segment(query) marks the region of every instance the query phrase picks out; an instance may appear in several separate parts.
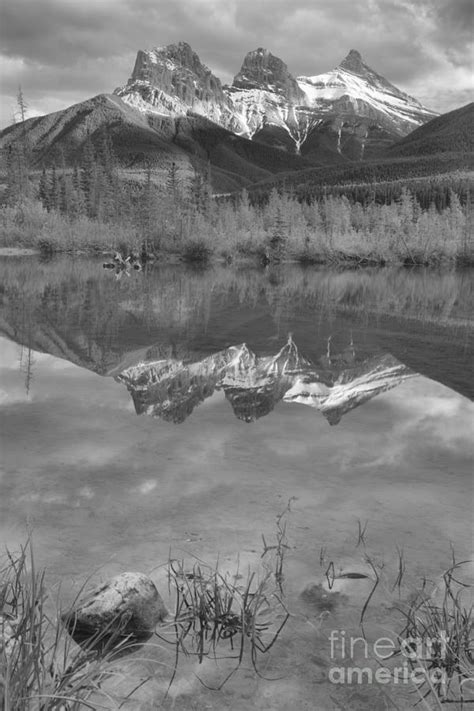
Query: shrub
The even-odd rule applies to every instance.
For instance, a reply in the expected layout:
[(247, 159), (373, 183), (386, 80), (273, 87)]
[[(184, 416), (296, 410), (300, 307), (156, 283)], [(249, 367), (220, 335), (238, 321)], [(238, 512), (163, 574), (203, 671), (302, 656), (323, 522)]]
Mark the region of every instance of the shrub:
[(187, 262), (200, 263), (204, 263), (208, 262), (211, 255), (211, 250), (206, 241), (202, 238), (198, 238), (194, 239), (191, 239), (186, 242), (183, 247), (182, 256), (183, 260)]

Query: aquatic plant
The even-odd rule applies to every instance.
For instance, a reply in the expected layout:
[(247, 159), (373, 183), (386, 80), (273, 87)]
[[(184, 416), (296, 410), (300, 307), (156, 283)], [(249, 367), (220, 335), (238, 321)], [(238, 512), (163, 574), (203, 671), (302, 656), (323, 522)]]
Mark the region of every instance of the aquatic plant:
[(461, 709), (465, 703), (474, 703), (474, 639), (473, 635), (474, 625), (473, 607), (464, 606), (463, 594), (469, 586), (457, 578), (460, 567), (473, 561), (456, 562), (453, 556), (452, 566), (443, 573), (443, 590), (441, 599), (437, 599), (427, 592), (425, 580), (420, 591), (413, 597), (408, 605), (398, 609), (404, 618), (405, 623), (403, 628), (398, 634), (400, 645), (409, 650), (408, 659), (412, 668), (422, 668), (425, 677), (418, 688), (421, 698), (431, 697), (437, 702), (458, 704)]
[(276, 541), (274, 545), (269, 545), (262, 533), (263, 551), (261, 555), (262, 560), (269, 553), (274, 551), (274, 565), (270, 564), (267, 569), (271, 571), (273, 567), (274, 578), (281, 594), (283, 594), (284, 571), (283, 571), (285, 555), (289, 547), (286, 533), (287, 527), (287, 516), (291, 511), (291, 504), (295, 497), (291, 497), (286, 507), (276, 518)]
[(217, 565), (213, 567), (196, 561), (189, 569), (183, 561), (170, 558), (168, 565), (169, 588), (175, 599), (174, 619), (167, 629), (160, 629), (157, 637), (175, 646), (175, 664), (169, 687), (173, 684), (181, 654), (196, 656), (201, 664), (205, 658), (220, 659), (232, 659), (236, 662), (216, 689), (220, 689), (239, 668), (248, 650), (254, 671), (260, 676), (258, 665), (259, 655), (268, 652), (277, 640), (289, 617), (289, 613), (273, 585), (274, 580), (273, 573), (268, 571), (261, 577), (250, 571), (241, 583), (239, 573), (233, 576), (220, 572)]
[(176, 675), (181, 654), (196, 656), (201, 664), (205, 658), (234, 660), (234, 665), (217, 687), (210, 687), (201, 680), (208, 688), (220, 689), (240, 667), (247, 653), (257, 676), (262, 676), (259, 669), (259, 657), (270, 650), (278, 639), (290, 616), (284, 600), (283, 582), (284, 578), (283, 566), (285, 554), (289, 547), (286, 533), (288, 516), (293, 498), (290, 498), (286, 507), (276, 518), (276, 545), (269, 545), (262, 534), (264, 548), (261, 557), (264, 561), (262, 571), (248, 570), (246, 575), (241, 575), (238, 568), (235, 574), (220, 571), (218, 561), (213, 567), (198, 560), (189, 568), (183, 560), (173, 559), (170, 554), (167, 566), (167, 572), (170, 595), (175, 597), (174, 620), (157, 634), (158, 638), (175, 646), (175, 659), (173, 673), (169, 683), (168, 692)]

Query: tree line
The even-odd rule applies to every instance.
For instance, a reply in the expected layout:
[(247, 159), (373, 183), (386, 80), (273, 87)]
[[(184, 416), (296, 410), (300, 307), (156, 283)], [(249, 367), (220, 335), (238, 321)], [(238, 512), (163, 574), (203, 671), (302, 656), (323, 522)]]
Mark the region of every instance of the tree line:
[[(7, 153), (5, 203), (12, 208), (28, 201), (38, 203), (44, 215), (59, 216), (70, 234), (80, 225), (83, 235), (93, 225), (108, 226), (107, 238), (96, 238), (98, 248), (109, 248), (111, 231), (120, 227), (124, 250), (128, 249), (126, 241), (146, 254), (175, 253), (201, 259), (216, 253), (230, 260), (243, 255), (253, 255), (264, 261), (280, 261), (288, 257), (310, 262), (355, 260), (359, 263), (383, 263), (387, 262), (428, 263), (442, 258), (457, 259), (460, 254), (471, 260), (473, 248), (469, 232), (471, 226), (469, 181), (460, 173), (449, 178), (442, 176), (421, 180), (331, 186), (320, 184), (310, 195), (285, 182), (266, 191), (249, 193), (245, 189), (233, 196), (213, 197), (211, 164), (201, 172), (186, 175), (174, 162), (168, 165), (164, 175), (149, 163), (138, 180), (127, 179), (116, 158), (110, 136), (105, 132), (86, 138), (76, 164), (70, 168), (64, 161), (44, 167), (40, 174), (33, 175), (29, 169), (28, 136)], [(32, 220), (39, 219), (44, 240), (54, 241), (54, 249), (60, 248), (61, 235), (51, 236), (52, 224), (38, 213)]]

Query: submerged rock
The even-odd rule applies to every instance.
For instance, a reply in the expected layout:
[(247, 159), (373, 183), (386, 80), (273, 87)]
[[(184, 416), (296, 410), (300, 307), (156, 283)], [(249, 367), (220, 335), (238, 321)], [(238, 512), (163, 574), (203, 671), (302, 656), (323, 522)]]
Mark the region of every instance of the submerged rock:
[(112, 578), (94, 590), (78, 603), (76, 607), (64, 615), (62, 619), (68, 631), (77, 643), (96, 649), (112, 648), (125, 641), (140, 642), (146, 641), (152, 634), (157, 624), (165, 619), (168, 613), (163, 601), (152, 580), (144, 574), (135, 572), (125, 572)]
[(332, 592), (324, 588), (321, 583), (312, 582), (307, 584), (301, 594), (301, 597), (304, 602), (316, 608), (317, 611), (322, 612), (326, 611), (333, 612), (337, 606), (347, 601), (347, 598), (339, 592)]

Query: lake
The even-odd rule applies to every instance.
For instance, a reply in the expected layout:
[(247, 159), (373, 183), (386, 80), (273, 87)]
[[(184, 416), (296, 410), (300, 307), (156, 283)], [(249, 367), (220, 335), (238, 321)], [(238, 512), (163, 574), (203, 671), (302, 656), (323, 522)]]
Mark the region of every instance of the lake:
[[(14, 258), (0, 260), (1, 438), (0, 541), (15, 549), (32, 529), (37, 563), (47, 567), (47, 579), (53, 588), (61, 582), (61, 599), (66, 603), (89, 575), (93, 583), (129, 569), (149, 573), (169, 605), (165, 564), (170, 556), (192, 567), (197, 559), (234, 575), (262, 569), (263, 540), (274, 546), (280, 513), (286, 522), (282, 595), (291, 616), (273, 647), (261, 656), (260, 677), (247, 658), (219, 692), (205, 687), (220, 685), (234, 662), (181, 660), (175, 682), (163, 702), (175, 653), (163, 647), (154, 651), (160, 669), (123, 708), (230, 709), (412, 709), (418, 698), (410, 685), (335, 683), (331, 668), (347, 664), (347, 652), (329, 645), (332, 630), (358, 635), (360, 616), (378, 570), (381, 578), (366, 610), (365, 625), (369, 643), (403, 629), (403, 619), (394, 607), (425, 584), (434, 592), (452, 560), (463, 561), (472, 557), (474, 284), (473, 271), (379, 270), (333, 271), (287, 266), (259, 269), (218, 266), (203, 270), (170, 265), (118, 273), (103, 268), (102, 260)], [(397, 584), (401, 550), (403, 554), (404, 580)], [(131, 682), (124, 678), (117, 686), (129, 691)], [(147, 664), (136, 661), (138, 677)]]

